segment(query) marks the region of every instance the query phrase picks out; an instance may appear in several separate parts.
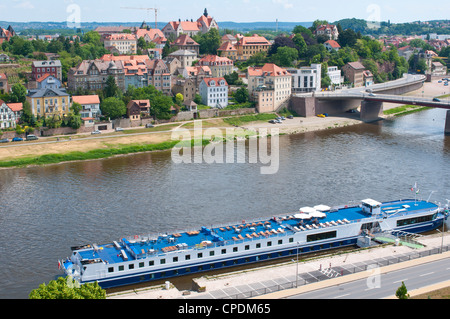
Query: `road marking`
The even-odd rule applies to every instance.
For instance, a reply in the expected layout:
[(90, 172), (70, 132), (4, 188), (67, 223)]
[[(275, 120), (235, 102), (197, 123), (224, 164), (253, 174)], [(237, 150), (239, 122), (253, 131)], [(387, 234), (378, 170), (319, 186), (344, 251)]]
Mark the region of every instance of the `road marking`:
[(349, 293), (347, 294), (346, 294), (334, 297), (333, 299), (336, 299), (350, 295), (350, 293)]
[(434, 274), (434, 272), (429, 272), (431, 273), (428, 273), (420, 275), (420, 277), (424, 276), (428, 276), (429, 275)]
[(398, 283), (403, 282), (409, 280), (407, 279), (401, 279), (403, 280), (399, 280), (392, 283)]

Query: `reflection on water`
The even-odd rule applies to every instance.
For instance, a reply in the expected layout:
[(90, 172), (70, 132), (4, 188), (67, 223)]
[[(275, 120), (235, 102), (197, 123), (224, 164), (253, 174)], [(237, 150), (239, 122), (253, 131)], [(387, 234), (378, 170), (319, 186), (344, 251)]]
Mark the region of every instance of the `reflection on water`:
[(0, 254), (0, 298), (27, 298), (29, 292), (43, 282), (49, 282), (57, 273), (56, 261), (70, 254), (70, 246), (87, 243), (102, 243), (137, 234), (162, 233), (270, 216), (297, 211), (300, 207), (321, 204), (332, 206), (369, 197), (383, 201), (414, 196), (409, 189), (417, 181), (420, 186), (422, 197), (426, 199), (431, 191), (435, 191), (430, 199), (444, 202), (450, 195), (450, 138), (443, 135), (445, 110), (431, 110), (383, 122), (353, 126), (320, 132), (280, 137), (280, 169), (276, 175), (260, 175), (261, 164), (172, 164), (170, 151), (119, 157), (111, 159), (0, 171), (0, 239), (2, 243)]

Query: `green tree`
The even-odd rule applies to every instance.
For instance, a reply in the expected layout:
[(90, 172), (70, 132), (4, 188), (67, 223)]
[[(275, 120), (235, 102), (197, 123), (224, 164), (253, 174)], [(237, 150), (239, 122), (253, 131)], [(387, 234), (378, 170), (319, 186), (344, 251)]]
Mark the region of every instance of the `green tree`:
[(76, 102), (73, 102), (71, 108), (72, 112), (73, 110), (74, 115), (79, 115), (81, 110), (82, 110), (82, 105)]
[(193, 38), (200, 46), (200, 54), (211, 54), (215, 55), (217, 54), (217, 50), (220, 46), (221, 42), (221, 38), (218, 30), (214, 28), (211, 28), (207, 33), (195, 36)]
[(288, 67), (294, 66), (293, 65), (293, 61), (297, 59), (298, 57), (298, 51), (294, 48), (289, 47), (285, 46), (286, 47), (280, 47), (277, 49), (277, 53), (271, 57), (272, 61), (279, 66)]
[(345, 46), (353, 47), (357, 42), (358, 38), (356, 32), (351, 29), (345, 29), (338, 37), (338, 42), (341, 46), (342, 47), (347, 47)]
[(402, 285), (398, 288), (395, 294), (398, 299), (409, 299), (410, 295), (407, 293), (407, 289), (403, 281), (402, 280)]
[(119, 94), (119, 89), (113, 76), (108, 76), (107, 80), (106, 81), (106, 85), (103, 91), (105, 99), (106, 98), (113, 97), (117, 97)]
[(88, 283), (80, 285), (73, 281), (71, 277), (61, 277), (56, 280), (50, 281), (47, 285), (44, 283), (39, 286), (39, 288), (32, 290), (29, 295), (29, 299), (106, 299), (106, 291), (101, 288), (98, 284), (98, 282), (92, 283)]
[(249, 93), (247, 89), (243, 87), (241, 88), (240, 88), (235, 92), (234, 97), (237, 103), (238, 102), (239, 104), (246, 103), (249, 99)]
[(32, 111), (30, 103), (27, 101), (26, 100), (23, 104), (23, 113), (21, 117), (20, 118), (21, 123), (26, 124), (24, 125), (33, 126), (33, 128), (36, 124), (36, 119), (34, 115), (33, 116)]
[(23, 103), (26, 101), (26, 97), (27, 91), (25, 87), (22, 84), (18, 83), (16, 84), (14, 84), (11, 90), (10, 97), (10, 101), (8, 102), (17, 103)]
[(91, 31), (87, 32), (83, 35), (82, 40), (83, 43), (97, 45), (101, 45), (101, 37), (99, 33), (94, 31)]
[(162, 95), (157, 95), (159, 96), (154, 96), (151, 100), (151, 115), (155, 116), (158, 119), (170, 119), (172, 116), (171, 111), (171, 107), (173, 103), (172, 99), (168, 96)]
[(178, 105), (182, 106), (183, 100), (184, 102), (184, 97), (181, 93), (177, 93), (175, 97), (175, 103)]
[(104, 100), (103, 101), (100, 106), (101, 108), (102, 114), (103, 114), (111, 119), (116, 119), (121, 117), (126, 114), (126, 108), (125, 103), (121, 100), (115, 97), (109, 97)]
[(68, 124), (71, 128), (75, 129), (79, 129), (81, 127), (82, 123), (81, 116), (79, 115), (71, 114), (69, 118)]
[(295, 34), (294, 38), (293, 36), (293, 41), (296, 46), (298, 51), (299, 57), (303, 57), (305, 55), (308, 48), (303, 36), (300, 34)]

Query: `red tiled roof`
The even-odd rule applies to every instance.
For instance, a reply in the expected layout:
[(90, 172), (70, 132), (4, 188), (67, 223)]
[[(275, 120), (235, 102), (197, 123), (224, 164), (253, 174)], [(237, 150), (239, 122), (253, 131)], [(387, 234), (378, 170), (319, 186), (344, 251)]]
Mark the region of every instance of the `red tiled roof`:
[(268, 63), (261, 67), (249, 67), (248, 70), (248, 75), (251, 76), (289, 76), (290, 74), (287, 70), (280, 67), (272, 63)]
[(23, 110), (23, 103), (7, 103), (7, 106), (14, 112), (18, 112)]
[(228, 86), (228, 84), (226, 80), (222, 77), (220, 78), (204, 78), (203, 80), (208, 87), (210, 87), (213, 81), (218, 86), (219, 86), (219, 82), (222, 81), (226, 82), (225, 83), (225, 86)]
[(172, 44), (173, 45), (180, 45), (185, 46), (189, 45), (200, 46), (199, 44), (192, 39), (189, 35), (183, 34), (184, 35), (180, 35)]
[(37, 78), (37, 82), (40, 82), (38, 83), (42, 82), (42, 81), (52, 75), (48, 73), (47, 73), (45, 74), (38, 79)]
[(85, 95), (81, 96), (73, 96), (72, 99), (73, 102), (78, 103), (82, 105), (91, 104), (100, 104), (99, 96), (97, 95)]
[(243, 37), (239, 39), (237, 44), (240, 45), (244, 46), (245, 45), (271, 45), (271, 43), (265, 38), (261, 36), (254, 34), (253, 36), (249, 37)]
[(147, 34), (152, 41), (156, 38), (159, 37), (164, 37), (164, 35), (161, 30), (157, 29), (149, 29), (151, 30), (143, 29), (138, 29), (135, 34), (136, 34), (137, 39), (141, 38), (139, 37), (143, 37)]
[(136, 40), (136, 36), (134, 34), (122, 33), (117, 33), (113, 34), (110, 34), (105, 37), (105, 40), (113, 41), (116, 40)]
[(218, 49), (218, 51), (236, 51), (236, 49), (233, 44), (232, 44), (229, 42), (224, 42)]
[(226, 57), (220, 57), (216, 55), (207, 55), (205, 56), (199, 60), (199, 64), (201, 65), (205, 65), (205, 64), (210, 66), (213, 65), (228, 65), (233, 64), (233, 61)]
[(341, 46), (334, 40), (329, 40), (324, 43), (331, 45), (330, 46), (333, 48), (341, 48)]

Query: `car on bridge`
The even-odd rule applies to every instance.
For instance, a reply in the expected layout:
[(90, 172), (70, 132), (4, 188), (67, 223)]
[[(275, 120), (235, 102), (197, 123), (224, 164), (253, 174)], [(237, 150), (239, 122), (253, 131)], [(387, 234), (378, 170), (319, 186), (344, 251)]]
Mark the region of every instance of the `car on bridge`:
[(433, 102), (440, 102), (442, 101), (438, 98), (433, 98)]

